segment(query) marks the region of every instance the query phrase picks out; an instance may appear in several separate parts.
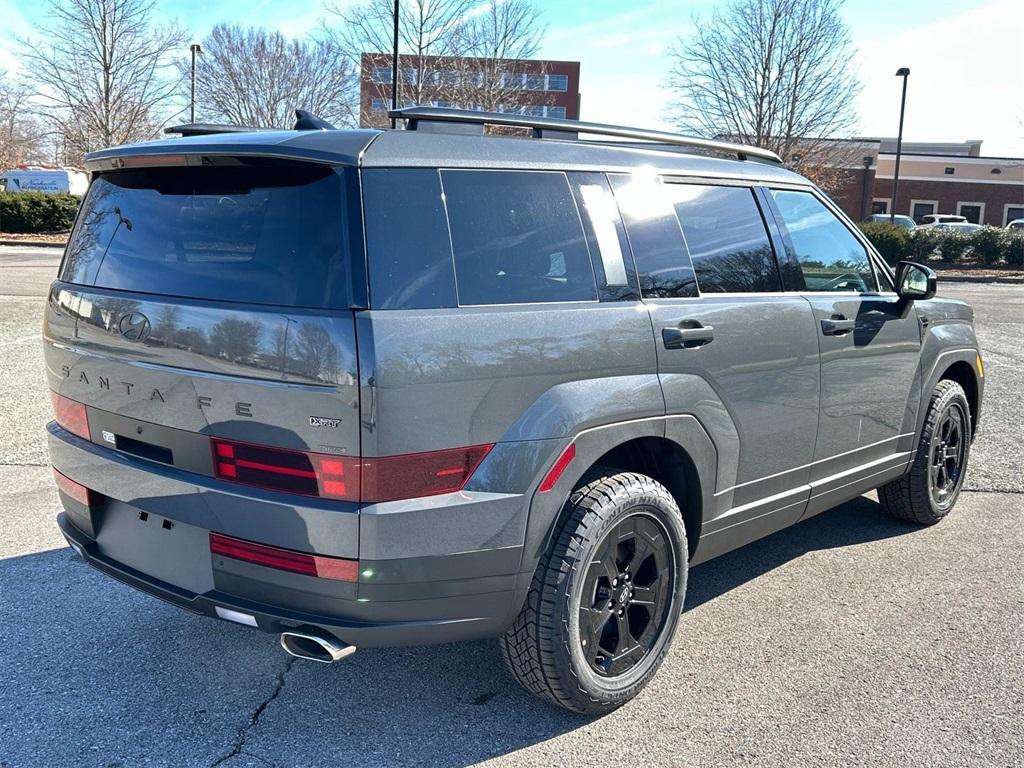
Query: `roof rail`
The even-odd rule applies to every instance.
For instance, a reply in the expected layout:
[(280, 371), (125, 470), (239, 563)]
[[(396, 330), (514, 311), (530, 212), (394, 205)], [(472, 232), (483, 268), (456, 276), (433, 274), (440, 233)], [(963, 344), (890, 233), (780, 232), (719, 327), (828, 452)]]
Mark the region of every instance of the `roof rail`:
[(415, 106), (388, 111), (389, 117), (407, 120), (407, 129), (435, 131), (443, 124), (453, 124), (453, 132), (473, 126), (479, 126), (479, 133), (488, 124), (532, 129), (534, 138), (576, 139), (580, 133), (635, 139), (687, 147), (732, 155), (741, 160), (753, 159), (781, 165), (783, 161), (777, 154), (763, 148), (713, 140), (684, 136), (667, 132), (572, 120), (448, 108)]
[(238, 125), (202, 123), (192, 123), (168, 127), (164, 131), (165, 134), (180, 134), (184, 137), (217, 134), (238, 133), (273, 130), (273, 129), (242, 126)]

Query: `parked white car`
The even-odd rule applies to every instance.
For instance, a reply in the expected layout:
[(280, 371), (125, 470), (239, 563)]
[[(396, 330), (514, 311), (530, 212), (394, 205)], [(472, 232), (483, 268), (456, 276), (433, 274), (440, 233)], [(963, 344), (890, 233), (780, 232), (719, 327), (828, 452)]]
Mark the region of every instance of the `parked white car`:
[(1024, 229), (1024, 218), (1020, 219), (1016, 219), (1011, 221), (1006, 225), (1006, 229)]
[(957, 223), (964, 224), (969, 223), (966, 217), (960, 215), (946, 214), (927, 214), (922, 217), (919, 227), (932, 227), (939, 224), (950, 224)]
[(22, 166), (4, 172), (0, 180), (5, 192), (37, 191), (49, 193), (69, 193), (80, 196), (85, 194), (88, 186), (88, 174), (77, 169), (35, 166)]

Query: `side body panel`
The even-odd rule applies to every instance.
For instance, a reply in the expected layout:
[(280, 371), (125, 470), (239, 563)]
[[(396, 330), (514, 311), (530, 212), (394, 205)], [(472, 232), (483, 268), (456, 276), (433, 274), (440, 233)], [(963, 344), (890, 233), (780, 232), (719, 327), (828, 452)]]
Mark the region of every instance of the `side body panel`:
[[(743, 296), (648, 301), (655, 330), (694, 323), (714, 328), (714, 340), (697, 348), (670, 349), (658, 345), (659, 369), (669, 414), (691, 413), (704, 425), (719, 450), (714, 496), (707, 500), (698, 557), (704, 559), (707, 553), (733, 547), (795, 522), (803, 512), (818, 420), (819, 381), (818, 352), (810, 310), (802, 297), (781, 295)], [(770, 517), (748, 529), (747, 524), (766, 516)]]

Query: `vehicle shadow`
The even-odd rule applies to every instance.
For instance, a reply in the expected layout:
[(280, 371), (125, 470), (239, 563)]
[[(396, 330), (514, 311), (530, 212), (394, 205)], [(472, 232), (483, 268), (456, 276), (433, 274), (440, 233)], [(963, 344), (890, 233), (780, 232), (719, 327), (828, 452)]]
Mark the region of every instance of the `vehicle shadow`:
[[(410, 648), (362, 649), (348, 661), (330, 666), (289, 659), (277, 646), (275, 638), (244, 628), (185, 613), (96, 574), (64, 549), (0, 560), (0, 642), (4, 660), (0, 676), (0, 765), (212, 765), (222, 758), (227, 765), (426, 765), (460, 767), (531, 746), (588, 725), (590, 720), (553, 708), (527, 695), (507, 677), (493, 642)], [(862, 498), (694, 569), (687, 609), (699, 607), (809, 551), (853, 545), (911, 532), (913, 527), (887, 519), (873, 500)]]

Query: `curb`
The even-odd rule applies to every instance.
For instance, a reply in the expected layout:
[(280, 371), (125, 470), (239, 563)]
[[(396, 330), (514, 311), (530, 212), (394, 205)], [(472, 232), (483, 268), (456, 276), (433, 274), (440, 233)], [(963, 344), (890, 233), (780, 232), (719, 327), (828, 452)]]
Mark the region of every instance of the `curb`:
[(14, 240), (0, 239), (0, 246), (14, 246), (37, 247), (66, 248), (67, 242), (57, 243), (46, 241)]
[(999, 284), (1024, 285), (1024, 276), (965, 276), (961, 275), (955, 276), (943, 276), (942, 273), (938, 273), (940, 285), (943, 283), (971, 283), (982, 284), (986, 283), (995, 284)]

